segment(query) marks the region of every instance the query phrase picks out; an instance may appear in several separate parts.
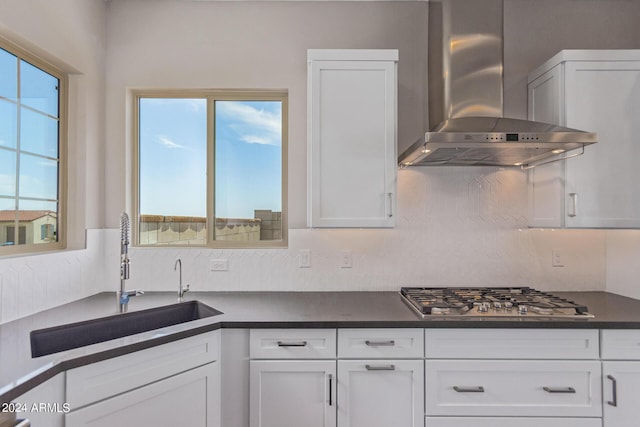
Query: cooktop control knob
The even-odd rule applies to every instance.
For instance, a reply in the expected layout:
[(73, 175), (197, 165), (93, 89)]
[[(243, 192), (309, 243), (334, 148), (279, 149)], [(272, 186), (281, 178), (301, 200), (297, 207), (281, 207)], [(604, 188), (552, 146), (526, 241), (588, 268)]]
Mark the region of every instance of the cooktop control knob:
[(489, 311), (489, 304), (487, 303), (481, 303), (478, 307), (478, 311), (482, 313), (485, 313)]
[(526, 315), (528, 312), (528, 307), (525, 305), (520, 305), (519, 304), (518, 309), (519, 314), (524, 315)]

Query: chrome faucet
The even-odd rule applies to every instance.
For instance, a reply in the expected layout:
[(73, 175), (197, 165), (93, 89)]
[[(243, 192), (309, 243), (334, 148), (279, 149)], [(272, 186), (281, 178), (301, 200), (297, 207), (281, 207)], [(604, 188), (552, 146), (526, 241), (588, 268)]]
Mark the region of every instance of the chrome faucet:
[(120, 217), (121, 250), (120, 253), (120, 289), (117, 293), (117, 297), (118, 311), (121, 313), (127, 312), (130, 297), (137, 296), (145, 293), (139, 290), (134, 290), (126, 291), (125, 286), (125, 280), (129, 279), (130, 269), (130, 261), (128, 257), (129, 235), (129, 218), (127, 213), (123, 212)]
[(180, 302), (184, 301), (184, 294), (189, 291), (189, 284), (186, 285), (186, 289), (183, 288), (182, 279), (182, 263), (180, 258), (177, 258), (174, 267), (174, 271), (175, 271), (179, 268), (179, 283), (178, 298), (178, 302)]

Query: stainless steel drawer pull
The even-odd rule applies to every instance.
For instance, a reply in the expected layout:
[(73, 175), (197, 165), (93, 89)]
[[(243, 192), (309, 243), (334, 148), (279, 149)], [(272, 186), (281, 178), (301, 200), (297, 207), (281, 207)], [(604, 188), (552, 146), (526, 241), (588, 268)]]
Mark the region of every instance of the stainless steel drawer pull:
[(617, 407), (617, 382), (615, 378), (611, 375), (607, 375), (607, 377), (606, 378), (612, 381), (612, 399), (611, 401), (607, 401), (607, 404), (611, 406)]
[(395, 346), (395, 341), (393, 340), (379, 341), (374, 341), (366, 340), (365, 343), (368, 346), (376, 347), (381, 346)]
[(454, 386), (453, 385), (453, 389), (457, 392), (462, 393), (483, 393), (485, 390), (483, 386), (468, 387), (462, 386), (464, 387)]
[(572, 387), (543, 387), (543, 390), (549, 393), (576, 393), (576, 390)]
[(332, 396), (333, 378), (332, 374), (328, 374), (329, 390), (329, 400), (328, 402), (329, 406), (332, 406), (332, 400), (333, 400)]
[(389, 207), (389, 211), (388, 216), (389, 218), (393, 217), (393, 193), (388, 193)]
[(290, 342), (278, 341), (277, 343), (278, 347), (304, 347), (308, 345), (307, 341)]
[(394, 371), (395, 369), (395, 365), (391, 364), (392, 365), (368, 365), (368, 364), (364, 367), (369, 371)]

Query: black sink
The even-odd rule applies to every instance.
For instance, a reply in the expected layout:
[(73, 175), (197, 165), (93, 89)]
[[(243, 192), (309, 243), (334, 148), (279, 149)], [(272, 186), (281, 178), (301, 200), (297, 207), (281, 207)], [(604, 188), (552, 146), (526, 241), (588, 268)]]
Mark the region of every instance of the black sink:
[(222, 314), (223, 313), (198, 301), (189, 301), (171, 305), (133, 312), (121, 314), (80, 322), (31, 331), (30, 336), (32, 357), (37, 357), (85, 346), (157, 329)]

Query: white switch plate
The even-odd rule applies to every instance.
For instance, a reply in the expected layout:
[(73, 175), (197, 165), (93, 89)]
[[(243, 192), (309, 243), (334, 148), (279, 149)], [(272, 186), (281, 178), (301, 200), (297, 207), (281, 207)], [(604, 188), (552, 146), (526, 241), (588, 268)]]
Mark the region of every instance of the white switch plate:
[(558, 249), (553, 249), (552, 252), (552, 266), (555, 267), (564, 267), (563, 254), (562, 250)]
[(226, 259), (211, 259), (210, 262), (210, 270), (213, 271), (228, 271), (228, 260)]
[(352, 251), (349, 250), (345, 250), (340, 252), (340, 268), (352, 268)]
[(307, 249), (300, 249), (298, 252), (298, 264), (299, 268), (310, 268), (311, 266), (311, 250)]

